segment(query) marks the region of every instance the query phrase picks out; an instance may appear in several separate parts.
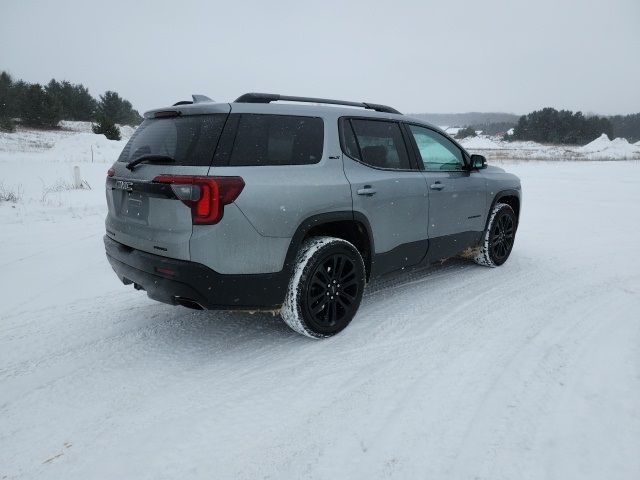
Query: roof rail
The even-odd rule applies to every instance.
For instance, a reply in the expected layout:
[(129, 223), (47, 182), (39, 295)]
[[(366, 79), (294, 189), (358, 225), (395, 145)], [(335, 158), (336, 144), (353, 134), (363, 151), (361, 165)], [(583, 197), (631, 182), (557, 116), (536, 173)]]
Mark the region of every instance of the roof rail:
[(198, 103), (204, 103), (213, 102), (215, 101), (205, 95), (193, 94), (192, 97), (193, 101), (179, 101), (173, 104), (173, 106), (184, 105)]
[(262, 93), (246, 93), (236, 99), (234, 103), (268, 103), (279, 100), (286, 101), (329, 104), (361, 107), (368, 109), (387, 113), (402, 114), (397, 110), (388, 106), (378, 104), (359, 102), (344, 101), (329, 99), (306, 97), (289, 96), (276, 94)]

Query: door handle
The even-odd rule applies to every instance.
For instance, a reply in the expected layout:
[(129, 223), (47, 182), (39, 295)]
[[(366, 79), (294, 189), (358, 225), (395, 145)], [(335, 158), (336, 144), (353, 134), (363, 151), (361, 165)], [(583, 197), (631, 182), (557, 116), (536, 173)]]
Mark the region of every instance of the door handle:
[(445, 188), (445, 185), (438, 181), (434, 182), (436, 183), (430, 185), (430, 188), (433, 190), (441, 190)]
[(370, 196), (374, 195), (377, 191), (370, 186), (372, 185), (366, 185), (362, 188), (357, 190), (357, 194), (359, 195)]

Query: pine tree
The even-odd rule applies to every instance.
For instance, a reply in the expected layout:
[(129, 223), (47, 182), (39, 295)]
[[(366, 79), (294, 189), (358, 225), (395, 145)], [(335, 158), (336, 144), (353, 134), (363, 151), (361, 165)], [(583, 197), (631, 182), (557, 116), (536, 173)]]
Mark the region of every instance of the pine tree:
[(24, 125), (36, 127), (47, 127), (52, 128), (57, 126), (61, 118), (62, 109), (59, 100), (52, 95), (50, 95), (38, 84), (31, 84), (26, 87), (20, 103), (20, 113), (22, 122)]
[(108, 140), (120, 140), (121, 136), (119, 128), (115, 124), (115, 123), (108, 118), (103, 116), (98, 119), (97, 123), (92, 126), (92, 131), (96, 134), (104, 134)]
[(459, 130), (454, 138), (461, 139), (469, 137), (475, 137), (476, 135), (475, 129), (471, 127), (466, 127)]
[(16, 130), (12, 119), (15, 109), (14, 103), (14, 98), (12, 94), (13, 84), (11, 76), (6, 72), (2, 71), (0, 74), (0, 131), (5, 131), (12, 132)]

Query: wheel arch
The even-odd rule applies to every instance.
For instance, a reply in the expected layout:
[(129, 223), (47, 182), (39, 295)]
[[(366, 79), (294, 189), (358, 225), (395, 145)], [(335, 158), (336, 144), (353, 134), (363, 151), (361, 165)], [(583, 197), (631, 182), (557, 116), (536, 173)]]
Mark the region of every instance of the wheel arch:
[(497, 193), (494, 197), (490, 207), (488, 211), (485, 226), (485, 232), (488, 227), (488, 223), (492, 212), (497, 203), (505, 203), (509, 205), (514, 211), (516, 215), (516, 219), (519, 221), (521, 202), (520, 197), (520, 193), (516, 190), (509, 189), (507, 190), (503, 190)]
[(362, 256), (365, 266), (367, 282), (371, 274), (372, 255), (375, 251), (370, 223), (364, 215), (358, 212), (348, 211), (338, 211), (312, 215), (299, 224), (293, 236), (286, 254), (284, 267), (288, 272), (292, 272), (296, 256), (303, 242), (309, 237), (325, 235), (343, 239), (353, 244)]

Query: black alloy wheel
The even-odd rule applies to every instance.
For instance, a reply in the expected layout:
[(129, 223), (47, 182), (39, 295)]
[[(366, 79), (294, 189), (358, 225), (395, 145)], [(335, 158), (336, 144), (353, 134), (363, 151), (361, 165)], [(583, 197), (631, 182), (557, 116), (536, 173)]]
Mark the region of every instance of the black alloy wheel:
[(507, 259), (513, 247), (516, 229), (516, 221), (512, 209), (502, 209), (494, 221), (491, 229), (490, 246), (490, 251), (493, 262), (497, 265), (503, 264)]
[(305, 306), (307, 317), (314, 325), (315, 329), (321, 331), (330, 331), (353, 317), (360, 303), (361, 273), (356, 267), (357, 262), (347, 254), (341, 253), (331, 253), (318, 262), (309, 277), (306, 287), (306, 299)]

